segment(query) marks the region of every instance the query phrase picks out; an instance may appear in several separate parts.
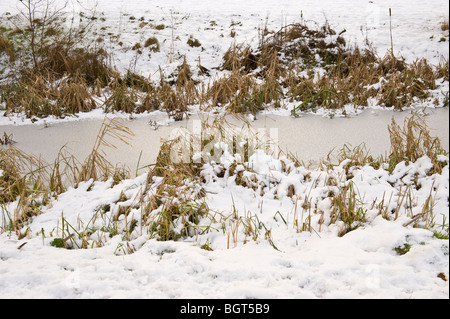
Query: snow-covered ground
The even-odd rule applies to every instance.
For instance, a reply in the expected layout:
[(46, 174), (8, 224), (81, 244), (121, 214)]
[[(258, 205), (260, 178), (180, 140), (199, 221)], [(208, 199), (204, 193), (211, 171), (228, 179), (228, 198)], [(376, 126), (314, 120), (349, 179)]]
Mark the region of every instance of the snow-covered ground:
[[(448, 195), (449, 189), (448, 156), (441, 156), (440, 160), (447, 163), (441, 174), (427, 175), (431, 162), (426, 156), (407, 166), (401, 162), (391, 174), (383, 168), (355, 167), (349, 176), (344, 164), (325, 170), (294, 167), (292, 163), (257, 152), (246, 162), (233, 167), (251, 182), (236, 182), (237, 173), (231, 174), (229, 170), (236, 159), (223, 148), (223, 157), (215, 164), (207, 164), (202, 169), (204, 198), (211, 214), (198, 223), (211, 231), (174, 241), (160, 241), (150, 237), (148, 225), (137, 225), (131, 233), (108, 237), (105, 228), (121, 205), (131, 207), (127, 220), (140, 219), (141, 209), (133, 206), (146, 186), (146, 173), (112, 186), (112, 181), (84, 183), (60, 195), (43, 208), (43, 213), (30, 221), (28, 236), (19, 240), (13, 231), (0, 233), (0, 298), (334, 298), (449, 298), (449, 241), (436, 238), (430, 230), (413, 226), (412, 218), (432, 202), (434, 217), (428, 218), (435, 230), (448, 229)], [(158, 79), (158, 66), (168, 73), (176, 68), (184, 56), (193, 65), (201, 56), (201, 64), (212, 70), (220, 64), (224, 53), (234, 41), (257, 46), (259, 29), (266, 25), (274, 30), (303, 18), (321, 23), (326, 19), (338, 31), (345, 29), (346, 38), (361, 46), (368, 39), (381, 56), (390, 48), (389, 11), (391, 7), (394, 46), (409, 62), (422, 56), (437, 64), (442, 55), (448, 58), (448, 40), (441, 42), (440, 23), (448, 18), (448, 1), (319, 1), (262, 0), (258, 1), (205, 1), (191, 0), (151, 1), (99, 0), (97, 13), (106, 18), (97, 25), (120, 37), (123, 49), (115, 47), (114, 62), (121, 71), (135, 66), (137, 71)], [(346, 226), (341, 222), (330, 223), (331, 205), (329, 194), (336, 191), (336, 187), (350, 184), (365, 222), (339, 238), (338, 233)], [(66, 249), (53, 247), (50, 243), (61, 234), (62, 218), (77, 229), (91, 227), (93, 232), (89, 249)], [(138, 41), (143, 41), (149, 36), (157, 36), (161, 46), (160, 52), (152, 53), (147, 50), (139, 57), (135, 51), (126, 49)], [(13, 12), (18, 1), (2, 0), (0, 13)], [(163, 30), (139, 26), (141, 17), (155, 25), (164, 24)], [(191, 35), (200, 41), (201, 47), (190, 47), (186, 42)], [(2, 206), (2, 211), (13, 212), (18, 202)], [(107, 205), (110, 210), (94, 220), (99, 208)], [(378, 214), (381, 201), (388, 204), (387, 214)], [(128, 221), (119, 218), (118, 225), (126, 228)], [(2, 216), (0, 227), (4, 227), (6, 219)], [(226, 170), (222, 177), (218, 177), (220, 169)], [(95, 239), (104, 246), (96, 248)]]

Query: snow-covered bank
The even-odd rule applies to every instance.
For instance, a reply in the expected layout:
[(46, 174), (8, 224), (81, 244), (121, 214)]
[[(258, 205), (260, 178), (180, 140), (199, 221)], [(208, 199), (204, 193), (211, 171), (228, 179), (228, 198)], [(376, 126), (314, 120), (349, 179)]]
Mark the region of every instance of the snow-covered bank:
[[(167, 65), (167, 54), (171, 44), (170, 39), (174, 39), (174, 52), (187, 56), (187, 61), (196, 60), (203, 50), (214, 53), (209, 61), (202, 58), (201, 62), (208, 68), (218, 65), (224, 53), (234, 41), (254, 46), (258, 44), (258, 28), (263, 28), (266, 23), (269, 30), (278, 30), (281, 26), (296, 22), (301, 18), (321, 24), (326, 20), (339, 32), (345, 29), (345, 35), (351, 42), (360, 45), (369, 40), (381, 57), (391, 48), (389, 7), (391, 8), (394, 51), (402, 55), (409, 61), (424, 57), (432, 63), (437, 63), (442, 56), (449, 57), (448, 41), (439, 42), (443, 34), (439, 24), (448, 19), (449, 6), (448, 2), (439, 0), (427, 1), (394, 1), (385, 0), (363, 1), (323, 1), (319, 4), (315, 1), (274, 1), (270, 0), (258, 1), (254, 0), (242, 2), (237, 0), (225, 1), (173, 0), (161, 2), (144, 0), (129, 2), (122, 0), (113, 1), (99, 1), (97, 8), (98, 12), (105, 12), (105, 18), (110, 19), (111, 31), (120, 32), (131, 47), (136, 42), (131, 30), (139, 33), (138, 22), (133, 23), (128, 17), (151, 19), (156, 24), (163, 23), (168, 27), (160, 31), (153, 31), (155, 35), (161, 34), (169, 42), (162, 45), (160, 55), (163, 60), (157, 61), (153, 57), (150, 66), (145, 60), (137, 63), (147, 64), (142, 68), (138, 65), (137, 69), (157, 70), (158, 65)], [(192, 34), (203, 44), (198, 48), (193, 48), (185, 43)], [(127, 68), (131, 59), (124, 59), (122, 65)], [(235, 31), (234, 38), (229, 33), (230, 26)], [(174, 33), (172, 38), (172, 25)]]
[[(5, 200), (15, 189), (0, 194), (0, 298), (391, 298), (449, 298), (449, 242), (448, 238), (449, 204), (449, 156), (441, 154), (433, 158), (422, 156), (412, 161), (401, 161), (391, 168), (388, 163), (357, 163), (361, 155), (345, 159), (336, 165), (309, 167), (283, 156), (273, 156), (257, 150), (247, 156), (233, 153), (232, 146), (246, 148), (237, 143), (214, 145), (214, 159), (197, 166), (188, 165), (188, 173), (181, 167), (164, 166), (150, 175), (145, 168), (126, 180), (88, 180), (59, 193), (32, 194), (37, 183), (18, 196)], [(200, 1), (196, 0), (138, 1), (113, 0), (98, 2), (98, 26), (102, 35), (119, 36), (110, 42), (106, 36), (102, 40), (113, 48), (113, 63), (123, 72), (132, 67), (157, 81), (159, 65), (169, 75), (184, 57), (192, 64), (200, 63), (214, 72), (232, 42), (258, 45), (258, 29), (267, 24), (272, 31), (303, 18), (321, 23), (326, 19), (339, 33), (342, 28), (351, 41), (363, 46), (367, 38), (381, 56), (390, 48), (388, 8), (392, 8), (394, 48), (410, 61), (422, 56), (436, 64), (441, 55), (448, 56), (448, 40), (442, 41), (441, 21), (448, 18), (448, 3), (443, 1), (328, 1), (286, 1)], [(39, 152), (50, 142), (58, 151), (67, 141), (56, 128), (68, 129), (71, 142), (78, 140), (88, 154), (99, 127), (89, 128), (86, 120), (103, 119), (104, 113), (99, 109), (87, 114), (80, 114), (80, 119), (42, 119), (31, 125), (15, 125), (14, 121), (32, 121), (23, 117), (2, 118), (0, 130), (15, 129), (18, 148), (28, 141)], [(280, 120), (279, 128), (285, 130), (280, 144), (293, 143), (299, 152), (288, 146), (285, 152), (296, 152), (300, 161), (324, 146), (328, 152), (347, 143), (345, 134), (360, 135), (361, 124), (351, 131), (349, 123), (358, 122), (357, 116), (340, 126), (336, 118), (296, 131), (288, 126), (302, 125), (304, 118)], [(151, 150), (140, 163), (153, 162), (159, 150), (158, 138), (165, 126), (153, 131), (144, 115), (134, 123), (143, 123), (139, 141), (128, 147), (138, 152)], [(368, 138), (389, 147), (378, 131), (386, 131), (385, 122), (377, 128), (379, 105), (366, 111)], [(139, 54), (130, 47), (150, 36), (160, 39), (160, 51)], [(447, 140), (442, 146), (448, 151), (448, 112), (446, 107), (435, 112), (446, 115), (438, 129)], [(3, 0), (0, 12), (13, 11), (17, 1)], [(0, 188), (11, 182), (6, 169), (0, 169)], [(192, 47), (186, 43), (191, 35), (200, 41), (201, 47)], [(319, 139), (326, 136), (332, 141), (332, 148)], [(167, 117), (160, 114), (159, 124), (168, 124)], [(170, 122), (174, 128), (187, 122)], [(263, 127), (273, 127), (269, 117)], [(47, 162), (54, 163), (56, 157), (49, 155)], [(263, 117), (258, 113), (255, 126)], [(197, 153), (190, 160), (201, 158)], [(128, 153), (126, 148), (116, 152)]]
[[(448, 104), (448, 82), (442, 74), (424, 84), (419, 73), (392, 81), (392, 83), (405, 82), (389, 94), (390, 72), (402, 70), (390, 67), (374, 82), (363, 85), (369, 97), (354, 92), (347, 93), (348, 87), (330, 83), (331, 87), (290, 87), (279, 83), (262, 95), (257, 94), (261, 87), (255, 85), (263, 79), (258, 75), (264, 68), (262, 61), (254, 60), (258, 67), (247, 74), (251, 90), (246, 93), (235, 87), (232, 97), (240, 101), (232, 104), (226, 94), (213, 89), (212, 83), (224, 86), (231, 85), (218, 80), (230, 77), (230, 69), (224, 66), (226, 53), (234, 46), (241, 48), (247, 47), (258, 56), (258, 50), (271, 49), (269, 38), (288, 26), (297, 26), (287, 31), (299, 34), (301, 22), (311, 33), (284, 40), (283, 48), (276, 48), (280, 61), (292, 59), (289, 55), (290, 45), (295, 47), (294, 57), (301, 53), (302, 36), (311, 47), (312, 61), (307, 73), (296, 70), (294, 78), (309, 79), (316, 84), (332, 63), (324, 58), (313, 44), (320, 38), (327, 54), (336, 55), (335, 51), (348, 50), (355, 45), (362, 50), (368, 50), (381, 58), (389, 52), (393, 43), (395, 57), (411, 65), (415, 60), (423, 58), (435, 66), (448, 58), (448, 29), (442, 28), (448, 17), (443, 9), (449, 6), (438, 1), (431, 3), (392, 3), (385, 1), (372, 1), (361, 3), (325, 1), (319, 9), (313, 2), (285, 2), (281, 5), (274, 1), (251, 2), (243, 4), (237, 1), (224, 4), (213, 1), (206, 4), (198, 1), (167, 1), (162, 4), (151, 1), (138, 1), (130, 4), (122, 0), (107, 2), (68, 2), (64, 8), (69, 16), (63, 18), (69, 29), (80, 27), (85, 36), (83, 43), (92, 50), (107, 52), (108, 64), (122, 74), (130, 72), (135, 76), (143, 75), (148, 83), (157, 86), (165, 81), (171, 85), (178, 80), (181, 66), (185, 63), (190, 68), (188, 77), (195, 90), (187, 89), (177, 91), (177, 105), (169, 104), (165, 93), (162, 99), (150, 96), (151, 103), (140, 97), (130, 98), (140, 111), (166, 108), (167, 112), (187, 111), (196, 113), (200, 110), (223, 112), (230, 109), (239, 112), (251, 112), (262, 109), (282, 116), (306, 112), (332, 117), (358, 114), (362, 108), (404, 109), (410, 107), (440, 107)], [(93, 111), (69, 116), (67, 102), (53, 97), (43, 99), (52, 105), (57, 104), (60, 110), (50, 109), (51, 116), (39, 109), (26, 108), (23, 101), (14, 101), (14, 86), (4, 90), (12, 90), (2, 98), (0, 124), (10, 124), (49, 123), (102, 117), (102, 109), (114, 112), (115, 107), (105, 105), (111, 96), (111, 87), (92, 96)], [(19, 9), (26, 16), (22, 2), (7, 0), (1, 10), (4, 33), (11, 37), (10, 42), (20, 44), (23, 39), (13, 37), (26, 27), (15, 15)], [(2, 79), (18, 65), (8, 63), (5, 54), (1, 59), (5, 66), (1, 71)], [(312, 90), (312, 95), (299, 95), (297, 91)], [(314, 30), (320, 26), (330, 31), (325, 34)], [(62, 7), (65, 1), (55, 1), (52, 5)], [(226, 96), (218, 103), (214, 97), (220, 94)], [(375, 65), (385, 68), (384, 62), (377, 59)], [(146, 43), (151, 39), (158, 48)], [(204, 93), (206, 86), (208, 94), (197, 94), (200, 90)], [(391, 31), (396, 41), (391, 42)], [(309, 60), (305, 55), (299, 59)], [(361, 83), (352, 84), (353, 89)], [(299, 67), (294, 63), (289, 68)], [(410, 90), (417, 85), (416, 92)], [(275, 82), (284, 81), (278, 77)], [(362, 75), (351, 75), (358, 78)], [(332, 79), (339, 82), (343, 79)]]
[[(388, 163), (358, 165), (356, 156), (345, 159), (337, 166), (322, 166), (316, 169), (308, 169), (285, 157), (275, 158), (257, 149), (245, 162), (240, 154), (231, 155), (226, 143), (217, 143), (213, 160), (202, 165), (196, 176), (183, 175), (183, 166), (173, 167), (116, 183), (111, 179), (104, 182), (90, 180), (66, 191), (39, 208), (41, 213), (25, 222), (20, 230), (11, 228), (9, 219), (19, 209), (20, 201), (12, 202), (2, 206), (2, 226), (0, 258), (0, 285), (3, 297), (92, 298), (445, 298), (449, 296), (448, 275), (448, 238), (448, 226), (449, 156), (438, 155), (433, 161), (425, 155), (413, 162), (399, 162), (395, 168), (388, 169)], [(185, 176), (180, 182), (171, 172)], [(443, 165), (441, 173), (434, 171)]]
[[(389, 136), (387, 128), (393, 118), (397, 123), (401, 123), (412, 114), (408, 111), (394, 112), (387, 110), (366, 110), (360, 114), (346, 118), (330, 118), (313, 115), (304, 115), (300, 118), (296, 118), (266, 114), (257, 116), (251, 123), (253, 131), (262, 130), (269, 135), (271, 130), (275, 130), (279, 148), (286, 153), (291, 153), (306, 164), (310, 162), (317, 163), (328, 155), (335, 157), (344, 144), (351, 148), (364, 144), (368, 152), (374, 156), (385, 156), (389, 151)], [(91, 150), (105, 115), (100, 113), (98, 118), (93, 118), (71, 122), (49, 122), (45, 125), (36, 123), (28, 125), (0, 125), (0, 131), (10, 135), (15, 142), (13, 146), (29, 154), (40, 155), (45, 162), (53, 162), (63, 146), (79, 160), (85, 159)], [(124, 124), (136, 135), (128, 139), (130, 145), (123, 143), (115, 143), (116, 148), (104, 148), (108, 159), (115, 165), (124, 165), (133, 171), (138, 164), (142, 167), (154, 163), (162, 141), (170, 138), (171, 133), (180, 128), (186, 128), (191, 132), (195, 121), (207, 120), (212, 121), (215, 117), (205, 114), (192, 116), (187, 120), (178, 122), (170, 121), (166, 113), (160, 112), (158, 114), (143, 116), (129, 121), (128, 116), (115, 114), (108, 117), (123, 118)], [(439, 137), (444, 148), (449, 150), (448, 108), (438, 108), (434, 109), (426, 109), (424, 118), (433, 136)], [(238, 127), (243, 125), (228, 115), (229, 121)], [(151, 121), (158, 123), (157, 129), (148, 124)], [(42, 141), (53, 141), (48, 143)]]

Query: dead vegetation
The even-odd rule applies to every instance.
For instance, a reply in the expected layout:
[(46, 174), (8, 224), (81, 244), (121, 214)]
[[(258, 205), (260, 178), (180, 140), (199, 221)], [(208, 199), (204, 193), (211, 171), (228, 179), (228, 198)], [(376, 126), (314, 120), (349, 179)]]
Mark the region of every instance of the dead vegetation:
[(447, 19), (441, 22), (441, 30), (444, 31), (448, 31), (449, 29), (449, 20)]

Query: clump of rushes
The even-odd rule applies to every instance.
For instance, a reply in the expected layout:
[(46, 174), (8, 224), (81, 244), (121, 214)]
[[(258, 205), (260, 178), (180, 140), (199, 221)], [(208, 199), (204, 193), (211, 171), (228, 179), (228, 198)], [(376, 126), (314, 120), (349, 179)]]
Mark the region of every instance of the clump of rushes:
[[(188, 181), (197, 185), (200, 179), (201, 164), (195, 164), (190, 162), (184, 163), (180, 163), (174, 162), (171, 155), (183, 141), (180, 137), (174, 140), (163, 143), (158, 154), (155, 166), (150, 171), (147, 178), (150, 181), (157, 177), (161, 181), (156, 192), (149, 199), (146, 209), (146, 213), (149, 219), (153, 215), (150, 222), (152, 231), (161, 240), (176, 240), (183, 236), (190, 236), (189, 227), (195, 227), (199, 222), (201, 217), (208, 214), (208, 208), (206, 204), (200, 200), (203, 196), (200, 187), (186, 187), (186, 182)], [(176, 232), (174, 229), (176, 220), (180, 220), (183, 224), (182, 228)]]
[(8, 134), (5, 132), (4, 131), (3, 136), (4, 137), (0, 136), (0, 145), (11, 145), (15, 143), (15, 141), (13, 139), (13, 134)]
[(86, 112), (97, 108), (97, 103), (93, 98), (90, 90), (83, 77), (79, 76), (72, 78), (66, 78), (58, 83), (51, 82), (39, 75), (33, 76), (32, 75), (21, 79), (14, 85), (9, 87), (4, 91), (3, 98), (6, 103), (6, 108), (7, 112), (24, 112), (28, 118), (37, 117), (45, 117), (49, 115), (53, 115), (59, 117), (80, 112)]
[[(0, 150), (0, 210), (2, 226), (1, 231), (15, 232), (19, 240), (27, 235), (28, 231), (25, 226), (32, 217), (41, 213), (40, 207), (46, 205), (51, 195), (47, 186), (48, 177), (47, 164), (35, 156), (26, 154), (10, 146), (8, 149)], [(16, 202), (13, 210), (8, 210), (4, 204)]]
[[(343, 168), (347, 170), (347, 168), (357, 166), (361, 166), (370, 165), (376, 169), (380, 168), (381, 164), (382, 164), (383, 160), (382, 158), (375, 158), (371, 155), (367, 149), (365, 143), (352, 148), (351, 149), (349, 145), (345, 144), (338, 153), (337, 158), (340, 164), (345, 160), (347, 160), (347, 164)], [(348, 174), (348, 170), (346, 173)]]
[(425, 99), (429, 97), (428, 91), (436, 89), (436, 80), (442, 75), (445, 77), (440, 70), (429, 65), (425, 59), (421, 59), (409, 64), (402, 62), (400, 67), (390, 69), (387, 73), (387, 80), (383, 81), (381, 86), (379, 102), (388, 107), (392, 106), (397, 109), (410, 106), (414, 99), (414, 98)]
[(44, 48), (45, 58), (41, 64), (44, 69), (42, 72), (51, 78), (59, 78), (65, 75), (69, 75), (71, 77), (81, 76), (89, 85), (95, 85), (99, 80), (103, 87), (108, 84), (116, 73), (107, 64), (107, 55), (105, 50), (98, 50), (81, 48), (69, 49), (66, 47), (67, 43), (55, 43)]
[(283, 27), (269, 36), (262, 39), (256, 55), (260, 60), (260, 63), (267, 66), (270, 59), (265, 58), (272, 51), (284, 56), (284, 63), (288, 63), (301, 58), (300, 64), (305, 68), (320, 66), (327, 68), (331, 65), (335, 64), (339, 53), (346, 51), (345, 45), (345, 41), (341, 35), (336, 36), (336, 31), (327, 23), (320, 27), (315, 29), (311, 28), (305, 24), (295, 23)]
[(250, 77), (241, 76), (239, 72), (235, 71), (224, 77), (214, 81), (212, 85), (208, 87), (206, 94), (206, 100), (210, 101), (210, 106), (215, 107), (221, 105), (229, 105), (228, 108), (237, 113), (241, 113), (247, 111), (247, 107), (245, 103), (248, 99), (255, 84), (254, 80)]
[[(339, 108), (348, 103), (349, 98), (334, 80), (325, 76), (317, 83), (307, 78), (298, 77), (298, 74), (306, 69), (321, 65), (329, 69), (333, 66), (345, 50), (345, 41), (339, 37), (333, 42), (326, 44), (324, 39), (328, 36), (335, 35), (335, 31), (326, 25), (317, 30), (313, 30), (302, 24), (294, 24), (285, 27), (271, 36), (262, 40), (256, 53), (251, 48), (233, 44), (224, 55), (222, 69), (231, 71), (235, 74), (239, 73), (247, 77), (254, 76), (263, 80), (263, 85), (252, 86), (247, 95), (243, 95), (241, 90), (235, 90), (236, 95), (233, 103), (230, 103), (229, 109), (236, 112), (255, 112), (269, 105), (280, 106), (282, 100), (286, 97), (303, 102), (300, 108), (306, 110), (318, 107)], [(283, 94), (283, 87), (288, 89), (288, 97)], [(315, 60), (318, 55), (320, 61)], [(216, 89), (212, 85), (210, 89)]]
[(0, 180), (0, 201), (3, 203), (13, 201), (20, 194), (24, 192), (25, 179), (21, 175), (22, 163), (34, 160), (33, 158), (29, 158), (17, 150), (9, 148), (5, 150), (1, 149), (0, 152), (0, 167), (1, 171)]
[[(7, 112), (23, 112), (29, 117), (44, 117), (50, 115), (61, 117), (78, 112), (88, 111), (98, 106), (91, 94), (96, 94), (99, 98), (108, 91), (109, 97), (104, 105), (106, 111), (142, 112), (163, 109), (176, 119), (181, 119), (190, 106), (199, 104), (204, 109), (220, 107), (232, 113), (255, 113), (270, 107), (281, 107), (289, 102), (295, 105), (291, 113), (314, 111), (321, 108), (345, 112), (349, 107), (362, 108), (374, 103), (399, 110), (424, 100), (433, 99), (435, 106), (448, 105), (448, 91), (442, 83), (449, 80), (448, 60), (443, 59), (436, 67), (423, 58), (408, 64), (404, 59), (390, 52), (379, 58), (370, 47), (365, 49), (347, 45), (343, 36), (345, 29), (339, 33), (327, 22), (322, 25), (307, 23), (292, 23), (273, 31), (265, 29), (261, 31), (258, 48), (234, 42), (225, 53), (218, 69), (224, 71), (220, 77), (210, 77), (210, 70), (203, 67), (198, 58), (198, 68), (193, 69), (185, 59), (173, 74), (166, 76), (161, 72), (160, 86), (153, 86), (150, 81), (132, 72), (118, 74), (108, 63), (110, 57), (101, 43), (83, 41), (89, 28), (83, 24), (78, 28), (66, 30), (59, 25), (65, 16), (59, 10), (53, 20), (46, 22), (38, 17), (22, 21), (26, 27), (19, 30), (0, 28), (0, 59), (7, 60), (15, 67), (9, 76), (1, 85), (1, 102), (5, 102)], [(151, 52), (160, 52), (160, 42), (153, 36), (131, 47), (140, 55), (146, 48)], [(199, 40), (191, 34), (186, 43), (192, 47), (202, 47)], [(194, 70), (209, 82), (201, 83), (195, 79)], [(152, 25), (153, 29), (162, 30), (165, 25)], [(436, 91), (442, 87), (442, 96), (436, 97)], [(169, 61), (173, 61), (173, 49)]]
[(364, 208), (361, 201), (357, 198), (357, 192), (353, 183), (351, 182), (339, 188), (337, 193), (331, 197), (331, 205), (332, 209), (330, 218), (331, 218), (330, 224), (339, 221), (343, 222), (338, 233), (339, 238), (343, 236), (347, 233), (359, 227), (365, 221), (367, 209)]
[(178, 74), (176, 80), (176, 87), (177, 93), (180, 97), (182, 107), (180, 108), (184, 111), (187, 111), (188, 105), (192, 105), (198, 103), (200, 98), (200, 95), (198, 91), (197, 86), (198, 82), (192, 79), (192, 72), (190, 67), (188, 63), (186, 62), (186, 58), (184, 58), (183, 62), (178, 68)]
[(81, 112), (87, 112), (92, 110), (96, 108), (97, 104), (90, 93), (86, 83), (83, 78), (78, 76), (71, 81), (63, 81), (58, 88), (58, 94), (57, 101), (58, 109), (60, 109), (67, 113), (71, 114)]
[[(287, 185), (280, 180), (271, 178), (271, 174), (261, 174), (252, 170), (249, 157), (235, 156), (239, 143), (236, 134), (227, 135), (228, 123), (223, 119), (202, 123), (202, 136), (183, 135), (162, 144), (156, 162), (143, 177), (132, 181), (133, 186), (125, 189), (119, 184), (121, 180), (128, 177), (123, 171), (114, 169), (103, 155), (102, 148), (112, 146), (118, 141), (126, 142), (131, 133), (122, 122), (105, 118), (91, 153), (81, 165), (60, 152), (54, 165), (45, 164), (12, 148), (0, 151), (0, 231), (13, 232), (19, 238), (26, 236), (36, 236), (36, 232), (27, 227), (32, 217), (41, 213), (46, 204), (66, 189), (61, 182), (62, 178), (71, 177), (72, 186), (77, 187), (88, 180), (86, 192), (91, 192), (95, 181), (105, 181), (112, 178), (114, 182), (107, 184), (122, 191), (116, 197), (100, 204), (87, 220), (78, 220), (72, 225), (62, 215), (49, 244), (58, 247), (77, 248), (101, 247), (109, 239), (119, 234), (122, 239), (115, 253), (131, 253), (135, 251), (132, 241), (143, 235), (150, 239), (198, 241), (199, 246), (206, 241), (205, 249), (210, 249), (208, 233), (223, 233), (236, 247), (240, 243), (246, 244), (249, 240), (260, 241), (264, 237), (276, 250), (275, 238), (263, 222), (261, 213), (251, 211), (239, 212), (235, 205), (228, 210), (215, 211), (208, 207), (204, 198), (207, 192), (203, 187), (212, 180), (216, 182), (223, 177), (230, 182), (232, 176), (236, 184), (245, 188), (255, 196), (275, 196), (286, 196), (295, 203), (292, 218), (285, 218), (289, 212), (278, 211), (272, 216), (275, 222), (288, 227), (290, 222), (297, 231), (313, 231), (318, 234), (326, 228), (342, 237), (368, 222), (377, 214), (388, 220), (397, 220), (401, 213), (406, 220), (402, 226), (422, 227), (432, 230), (438, 238), (448, 238), (448, 222), (444, 219), (441, 225), (436, 224), (434, 208), (439, 200), (437, 186), (433, 184), (426, 199), (422, 196), (414, 197), (412, 189), (425, 186), (417, 179), (401, 178), (407, 185), (397, 186), (393, 182), (391, 194), (367, 202), (367, 197), (358, 190), (358, 183), (364, 181), (352, 173), (358, 172), (365, 165), (375, 165), (382, 175), (391, 174), (391, 166), (406, 160), (413, 161), (426, 154), (433, 162), (442, 160), (441, 165), (448, 165), (448, 153), (443, 151), (437, 139), (431, 137), (426, 126), (414, 116), (406, 122), (404, 129), (393, 124), (389, 129), (393, 149), (399, 149), (377, 164), (362, 146), (352, 149), (346, 147), (341, 151), (340, 164), (336, 166), (322, 166), (314, 170), (309, 170), (286, 158), (279, 159), (282, 164), (281, 174), (301, 173), (304, 189), (300, 190), (293, 184)], [(216, 137), (222, 137), (234, 157), (232, 161), (220, 162), (221, 153), (214, 154), (219, 143), (214, 143), (214, 149), (209, 148)], [(186, 148), (192, 149), (200, 145), (201, 161), (195, 160), (186, 152)], [(422, 174), (439, 174), (439, 167), (432, 167)], [(178, 155), (184, 158), (176, 160), (173, 155)], [(446, 176), (432, 179), (436, 182)]]
[(165, 29), (165, 25), (163, 24), (159, 24), (154, 26), (153, 27), (157, 30), (161, 30)]
[(447, 20), (449, 19), (445, 20), (442, 22), (441, 23), (441, 30), (444, 31), (448, 31), (449, 29), (449, 20)]
[(118, 78), (116, 79), (119, 83), (123, 83), (128, 87), (138, 91), (145, 92), (145, 93), (150, 92), (154, 89), (150, 81), (141, 75), (134, 73), (130, 71), (127, 71), (126, 75), (122, 78)]
[(188, 38), (187, 43), (190, 47), (200, 47), (201, 45), (200, 41), (199, 40), (195, 38), (192, 35)]
[(177, 87), (181, 87), (186, 85), (191, 79), (192, 77), (192, 73), (188, 63), (187, 64), (186, 58), (185, 56), (182, 63), (178, 68), (178, 74), (176, 79), (176, 83)]
[[(22, 152), (12, 147), (0, 150), (0, 231), (6, 231), (15, 233), (19, 239), (29, 235), (29, 230), (27, 226), (32, 217), (41, 214), (42, 207), (46, 206), (51, 198), (55, 198), (66, 190), (68, 186), (77, 187), (80, 182), (91, 180), (98, 181), (113, 178), (113, 186), (125, 178), (129, 178), (128, 172), (122, 168), (114, 167), (104, 156), (104, 147), (113, 147), (117, 141), (127, 142), (132, 133), (123, 123), (115, 119), (105, 118), (91, 152), (84, 162), (80, 163), (62, 148), (53, 164), (47, 163), (36, 157)], [(88, 236), (89, 232), (85, 229), (83, 233)], [(82, 248), (88, 248), (84, 244)]]
[(118, 141), (128, 144), (128, 141), (134, 134), (124, 123), (117, 119), (110, 119), (105, 117), (100, 129), (93, 147), (90, 154), (82, 165), (76, 168), (76, 173), (74, 177), (76, 184), (82, 181), (87, 181), (91, 179), (96, 180), (105, 180), (112, 176), (127, 175), (115, 168), (105, 157), (104, 148), (109, 147), (115, 148), (114, 143)]
[(132, 48), (132, 50), (137, 50), (141, 49), (142, 45), (141, 47), (141, 44), (138, 42), (134, 44)]

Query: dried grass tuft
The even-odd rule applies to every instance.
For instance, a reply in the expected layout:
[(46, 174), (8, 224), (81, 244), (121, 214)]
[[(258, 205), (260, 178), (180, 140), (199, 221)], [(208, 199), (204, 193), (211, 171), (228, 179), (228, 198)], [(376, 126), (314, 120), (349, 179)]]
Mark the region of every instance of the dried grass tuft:
[(87, 181), (91, 179), (96, 180), (104, 180), (119, 175), (126, 172), (121, 171), (112, 165), (105, 156), (106, 154), (104, 150), (105, 147), (110, 148), (116, 148), (114, 143), (118, 141), (129, 144), (128, 139), (135, 134), (122, 122), (118, 119), (110, 118), (105, 117), (98, 134), (92, 150), (85, 162), (79, 168), (75, 168), (76, 173), (75, 178), (76, 184), (82, 181)]
[(97, 107), (97, 103), (93, 98), (85, 81), (82, 77), (79, 76), (71, 81), (66, 80), (61, 83), (58, 88), (57, 104), (59, 109), (71, 114), (81, 112), (89, 112)]
[(433, 163), (433, 167), (429, 172), (429, 174), (440, 173), (442, 172), (443, 163), (438, 158), (439, 155), (448, 155), (448, 152), (441, 145), (439, 138), (431, 136), (430, 132), (424, 119), (416, 114), (406, 119), (402, 128), (392, 118), (392, 122), (388, 129), (390, 134), (391, 148), (391, 152), (389, 156), (389, 167), (392, 171), (396, 165), (402, 161), (413, 162), (425, 155), (429, 157)]

